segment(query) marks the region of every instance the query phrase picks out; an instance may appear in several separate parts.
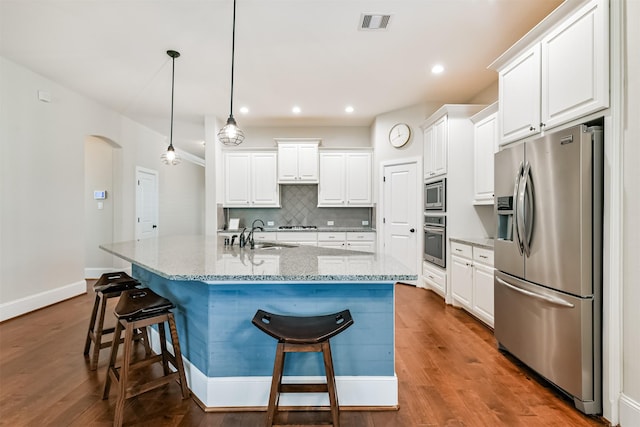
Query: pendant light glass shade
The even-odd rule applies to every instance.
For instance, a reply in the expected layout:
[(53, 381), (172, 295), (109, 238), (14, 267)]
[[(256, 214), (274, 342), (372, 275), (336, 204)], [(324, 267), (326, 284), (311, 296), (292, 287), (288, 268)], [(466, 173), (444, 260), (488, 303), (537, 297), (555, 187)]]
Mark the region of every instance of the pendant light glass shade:
[(217, 134), (220, 141), (225, 145), (236, 146), (242, 143), (244, 139), (244, 134), (242, 130), (238, 127), (234, 118), (231, 115), (227, 120), (226, 124)]
[(234, 0), (233, 7), (232, 53), (231, 64), (231, 80), (230, 103), (230, 114), (225, 125), (217, 134), (221, 143), (225, 145), (236, 146), (240, 144), (244, 141), (244, 133), (238, 127), (233, 115), (233, 100), (234, 78), (235, 35), (236, 7), (236, 0)]
[(180, 53), (176, 51), (170, 50), (166, 52), (172, 59), (172, 73), (171, 96), (171, 111), (170, 134), (170, 143), (166, 151), (161, 155), (161, 159), (164, 164), (169, 165), (177, 165), (181, 163), (181, 159), (175, 151), (172, 143), (173, 127), (174, 98), (174, 87), (175, 65), (175, 58), (179, 57)]

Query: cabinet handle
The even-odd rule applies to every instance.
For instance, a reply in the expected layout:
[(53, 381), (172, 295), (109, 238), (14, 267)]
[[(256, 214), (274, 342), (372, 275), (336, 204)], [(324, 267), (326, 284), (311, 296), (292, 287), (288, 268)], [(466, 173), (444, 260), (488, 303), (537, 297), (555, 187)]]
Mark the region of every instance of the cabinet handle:
[(483, 255), (479, 255), (480, 258), (487, 259), (488, 257)]
[(429, 275), (427, 276), (431, 279), (433, 279), (435, 278), (431, 275)]
[(541, 129), (546, 126), (546, 124), (541, 122), (540, 125), (540, 127)]
[(531, 131), (535, 131), (535, 127), (531, 126), (530, 126), (529, 130)]
[(462, 250), (458, 248), (454, 249), (458, 252), (462, 252)]

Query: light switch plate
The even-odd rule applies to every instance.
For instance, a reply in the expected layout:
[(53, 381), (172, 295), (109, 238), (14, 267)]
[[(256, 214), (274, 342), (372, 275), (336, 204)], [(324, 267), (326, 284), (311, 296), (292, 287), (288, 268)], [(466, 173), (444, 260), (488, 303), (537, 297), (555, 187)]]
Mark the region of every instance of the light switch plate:
[(330, 220), (328, 222), (327, 220), (327, 224), (328, 226), (332, 226), (334, 225), (334, 221)]
[(369, 221), (363, 220), (362, 223), (363, 226), (367, 226), (369, 225)]
[(267, 226), (274, 226), (274, 221), (267, 221)]

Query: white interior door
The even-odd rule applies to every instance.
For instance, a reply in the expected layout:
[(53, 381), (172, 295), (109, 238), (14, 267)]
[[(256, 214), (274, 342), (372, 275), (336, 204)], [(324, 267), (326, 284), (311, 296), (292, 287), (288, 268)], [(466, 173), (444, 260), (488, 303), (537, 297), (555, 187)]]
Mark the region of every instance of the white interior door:
[(384, 253), (392, 256), (406, 265), (414, 275), (418, 273), (419, 255), (418, 251), (419, 217), (421, 196), (418, 191), (417, 170), (416, 162), (384, 166), (383, 175), (383, 233), (384, 239), (383, 243)]
[(153, 170), (146, 169), (138, 167), (136, 170), (136, 178), (137, 182), (136, 189), (136, 240), (157, 237), (158, 235), (158, 172)]

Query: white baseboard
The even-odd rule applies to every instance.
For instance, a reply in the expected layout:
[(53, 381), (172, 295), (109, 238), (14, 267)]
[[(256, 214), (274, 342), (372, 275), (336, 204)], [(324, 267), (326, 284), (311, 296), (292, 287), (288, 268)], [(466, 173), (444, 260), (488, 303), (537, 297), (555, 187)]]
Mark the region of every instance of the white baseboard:
[[(267, 407), (272, 376), (235, 377), (208, 377), (183, 357), (185, 372), (190, 390), (207, 409), (224, 408), (238, 408), (247, 407), (254, 408)], [(336, 376), (336, 384), (339, 402), (341, 407), (381, 407), (396, 408), (398, 404), (398, 380), (396, 375), (391, 376)], [(304, 394), (283, 394), (280, 398), (280, 406), (329, 406), (327, 393), (306, 393)], [(324, 376), (312, 377), (285, 377), (285, 382), (325, 382)], [(150, 339), (152, 347), (156, 353), (160, 351), (159, 335), (154, 329), (150, 329)], [(172, 346), (168, 343), (169, 351), (173, 351)]]
[(123, 271), (130, 275), (131, 273), (131, 267), (127, 268), (116, 268), (113, 267), (109, 268), (85, 268), (85, 279), (96, 279), (100, 278), (103, 274), (108, 273), (119, 271)]
[(86, 293), (86, 282), (83, 280), (71, 284), (37, 294), (29, 296), (5, 303), (0, 304), (0, 322), (7, 320), (56, 303), (82, 294)]
[(640, 402), (635, 401), (628, 396), (621, 394), (619, 401), (619, 423), (620, 427), (627, 427), (640, 426)]

